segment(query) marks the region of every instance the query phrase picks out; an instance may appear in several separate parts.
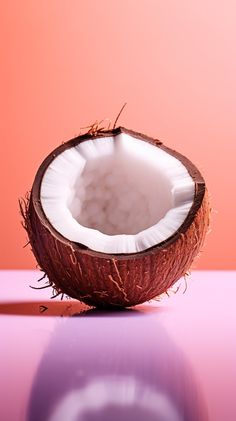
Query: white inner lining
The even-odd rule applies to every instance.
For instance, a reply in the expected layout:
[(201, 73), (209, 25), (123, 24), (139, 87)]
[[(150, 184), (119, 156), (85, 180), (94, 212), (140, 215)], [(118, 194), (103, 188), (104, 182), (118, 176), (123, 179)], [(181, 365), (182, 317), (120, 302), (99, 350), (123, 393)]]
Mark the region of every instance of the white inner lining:
[(161, 149), (124, 133), (111, 137), (91, 139), (64, 151), (51, 162), (44, 174), (41, 186), (41, 201), (44, 212), (54, 228), (69, 240), (81, 243), (94, 250), (107, 253), (132, 253), (142, 251), (167, 239), (180, 227), (187, 215), (193, 202), (195, 185), (184, 165), (178, 160)]

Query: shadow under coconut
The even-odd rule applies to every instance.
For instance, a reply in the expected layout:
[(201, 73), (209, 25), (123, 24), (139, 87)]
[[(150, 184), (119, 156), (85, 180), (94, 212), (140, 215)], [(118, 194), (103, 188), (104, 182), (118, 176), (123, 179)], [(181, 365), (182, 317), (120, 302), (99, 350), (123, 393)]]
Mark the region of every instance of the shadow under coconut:
[(208, 419), (204, 400), (188, 363), (181, 352), (169, 337), (160, 322), (157, 314), (145, 314), (135, 309), (107, 312), (100, 310), (91, 310), (67, 319), (61, 319), (54, 332), (36, 373), (29, 402), (27, 421), (91, 421), (95, 420), (108, 421), (132, 420), (187, 421), (204, 421)]
[(139, 316), (143, 315), (144, 316), (150, 314), (161, 313), (169, 310), (167, 307), (155, 307), (148, 304), (144, 304), (131, 307), (127, 308), (117, 307), (111, 307), (110, 309), (96, 308), (88, 308), (81, 312), (72, 314), (72, 317), (92, 317), (99, 318), (103, 317), (105, 318), (110, 317), (114, 318), (115, 317), (121, 318), (125, 317), (125, 318), (139, 315)]
[(19, 302), (9, 301), (0, 303), (0, 314), (8, 315), (27, 316), (36, 316), (51, 317), (53, 316), (68, 317), (81, 314), (81, 315), (92, 316), (102, 316), (106, 317), (108, 315), (115, 317), (129, 316), (134, 311), (141, 313), (152, 313), (168, 311), (168, 307), (155, 307), (148, 304), (144, 304), (129, 308), (114, 307), (109, 310), (92, 308), (85, 304), (79, 301), (71, 299), (60, 301), (46, 300), (38, 301), (25, 301)]

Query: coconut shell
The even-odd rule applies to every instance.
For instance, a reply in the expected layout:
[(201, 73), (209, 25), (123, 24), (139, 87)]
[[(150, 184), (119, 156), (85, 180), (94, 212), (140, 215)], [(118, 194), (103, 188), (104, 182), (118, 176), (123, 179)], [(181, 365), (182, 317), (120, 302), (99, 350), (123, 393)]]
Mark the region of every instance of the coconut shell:
[[(197, 168), (185, 157), (177, 152), (166, 147), (158, 140), (120, 127), (113, 130), (82, 135), (61, 145), (50, 154), (41, 165), (36, 175), (31, 192), (27, 200), (20, 204), (24, 219), (24, 225), (27, 230), (31, 247), (39, 266), (46, 273), (50, 285), (58, 292), (82, 301), (89, 305), (102, 307), (117, 306), (127, 307), (135, 305), (157, 297), (168, 290), (171, 286), (189, 270), (194, 259), (200, 252), (208, 229), (210, 208), (204, 180)], [(54, 158), (65, 150), (86, 140), (94, 138), (115, 135), (124, 132), (148, 142), (164, 150), (178, 159), (184, 164), (195, 183), (195, 193), (192, 207), (183, 223), (175, 233), (165, 241), (144, 251), (130, 254), (110, 254), (94, 251), (81, 244), (70, 241), (57, 232), (50, 223), (43, 211), (40, 199), (40, 187), (43, 176), (48, 166)]]

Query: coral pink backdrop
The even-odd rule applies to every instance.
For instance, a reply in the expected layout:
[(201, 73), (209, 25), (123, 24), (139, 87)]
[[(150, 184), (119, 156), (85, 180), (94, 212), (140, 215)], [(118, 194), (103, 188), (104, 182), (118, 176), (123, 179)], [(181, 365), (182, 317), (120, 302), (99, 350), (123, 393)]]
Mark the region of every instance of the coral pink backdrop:
[(128, 103), (120, 121), (121, 125), (158, 137), (171, 147), (175, 148), (192, 159), (206, 178), (215, 211), (212, 216), (212, 232), (208, 237), (204, 252), (196, 264), (196, 268), (235, 269), (235, 246), (234, 242), (236, 206), (235, 192), (236, 112), (236, 7), (234, 1), (194, 0), (118, 0), (73, 0), (11, 1), (3, 0), (0, 7), (1, 25), (1, 79), (1, 155), (0, 176), (1, 190), (1, 241), (0, 264), (2, 268), (30, 268), (36, 265), (28, 247), (22, 248), (26, 241), (26, 235), (21, 227), (17, 201), (31, 186), (35, 172), (44, 157), (59, 144), (77, 134), (81, 126), (86, 126), (98, 119), (109, 118), (114, 119), (124, 102)]

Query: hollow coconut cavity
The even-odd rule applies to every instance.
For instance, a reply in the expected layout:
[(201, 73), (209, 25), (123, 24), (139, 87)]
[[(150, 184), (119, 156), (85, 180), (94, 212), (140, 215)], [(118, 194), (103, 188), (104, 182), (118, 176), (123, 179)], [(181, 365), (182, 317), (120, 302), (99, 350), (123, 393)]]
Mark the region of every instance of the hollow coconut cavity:
[(83, 135), (62, 145), (50, 154), (40, 167), (34, 182), (28, 207), (26, 211), (26, 225), (34, 254), (40, 265), (48, 276), (50, 282), (59, 291), (93, 305), (133, 305), (154, 297), (165, 291), (186, 272), (202, 245), (208, 223), (209, 212), (204, 180), (198, 170), (189, 160), (178, 153), (166, 147), (159, 141), (123, 128), (118, 128), (113, 130), (100, 132), (94, 135)]

